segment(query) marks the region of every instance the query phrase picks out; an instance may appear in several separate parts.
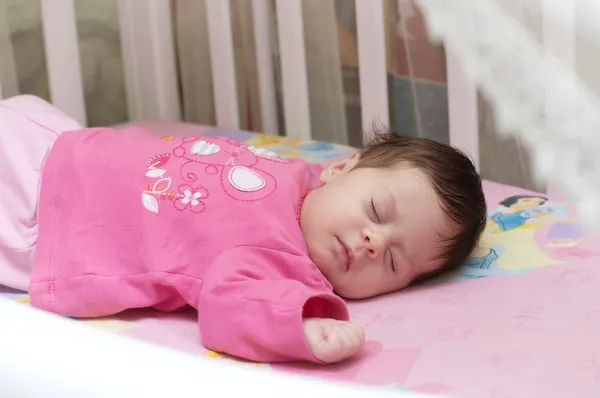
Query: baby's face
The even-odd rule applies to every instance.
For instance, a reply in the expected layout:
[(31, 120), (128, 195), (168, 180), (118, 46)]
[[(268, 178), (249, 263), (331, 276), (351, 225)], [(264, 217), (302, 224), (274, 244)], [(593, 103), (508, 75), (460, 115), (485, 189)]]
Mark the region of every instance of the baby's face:
[(450, 236), (452, 232), (449, 220), (441, 208), (433, 188), (423, 173), (416, 169), (405, 167), (378, 169), (363, 168), (352, 170), (358, 160), (357, 156), (332, 165), (323, 171), (321, 178), (322, 185), (307, 196), (302, 207), (300, 224), (311, 258), (339, 295), (353, 300), (370, 297), (404, 288), (417, 277), (437, 269), (443, 264), (439, 257), (443, 236)]

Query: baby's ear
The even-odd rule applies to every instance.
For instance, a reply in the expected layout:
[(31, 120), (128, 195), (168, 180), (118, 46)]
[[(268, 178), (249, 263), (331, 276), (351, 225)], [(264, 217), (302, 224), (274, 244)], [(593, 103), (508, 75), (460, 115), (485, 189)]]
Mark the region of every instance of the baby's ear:
[(320, 181), (323, 185), (328, 182), (332, 179), (336, 177), (337, 175), (345, 173), (353, 169), (359, 161), (360, 157), (360, 153), (355, 153), (349, 157), (339, 161), (334, 162), (330, 164), (324, 168), (320, 175)]

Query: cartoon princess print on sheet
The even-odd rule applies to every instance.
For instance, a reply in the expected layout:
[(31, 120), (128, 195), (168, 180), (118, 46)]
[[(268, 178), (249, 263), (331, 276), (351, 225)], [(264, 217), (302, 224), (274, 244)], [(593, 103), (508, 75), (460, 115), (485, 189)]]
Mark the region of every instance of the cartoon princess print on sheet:
[(500, 207), (489, 212), (485, 231), (482, 235), (478, 246), (471, 254), (465, 263), (461, 273), (463, 278), (470, 279), (508, 274), (514, 273), (514, 270), (507, 270), (500, 266), (502, 262), (500, 258), (504, 255), (506, 235), (499, 239), (489, 239), (489, 235), (515, 230), (526, 225), (530, 220), (548, 213), (543, 211), (538, 212), (536, 207), (546, 202), (548, 198), (533, 196), (523, 195), (507, 197), (499, 203)]
[[(222, 138), (192, 137), (181, 138), (168, 140), (179, 144), (172, 149), (171, 153), (164, 153), (152, 157), (147, 163), (146, 181), (142, 195), (142, 203), (147, 210), (158, 214), (160, 201), (169, 200), (178, 211), (189, 211), (202, 214), (206, 207), (205, 200), (209, 198), (210, 192), (205, 186), (221, 185), (224, 192), (233, 199), (241, 201), (254, 201), (263, 199), (271, 195), (277, 189), (277, 181), (271, 174), (260, 168), (259, 159), (279, 163), (290, 163), (268, 149), (245, 145), (233, 140)], [(218, 178), (217, 184), (209, 179)], [(170, 166), (169, 170), (164, 166)]]
[(519, 228), (538, 223), (541, 221), (552, 219), (550, 215), (554, 210), (550, 207), (544, 207), (548, 200), (546, 197), (531, 195), (517, 195), (506, 198), (500, 202), (500, 208), (493, 212), (488, 219), (486, 230), (489, 233), (507, 232)]
[(574, 260), (584, 260), (600, 256), (600, 252), (596, 243), (600, 235), (597, 231), (591, 231), (585, 232), (581, 225), (577, 223), (559, 222), (551, 226), (548, 230), (546, 236), (539, 236), (539, 242), (551, 256), (555, 258), (569, 261)]
[(571, 231), (578, 229), (577, 220), (572, 220), (568, 217), (565, 204), (548, 202), (548, 198), (537, 195), (515, 195), (504, 199), (499, 203), (499, 207), (490, 211), (487, 224), (478, 247), (467, 261), (464, 268), (466, 274), (479, 277), (514, 273), (536, 267), (558, 264), (560, 261), (544, 252), (537, 241), (537, 236), (540, 229), (553, 229), (559, 225), (564, 229), (564, 225), (569, 225)]
[[(567, 202), (553, 202), (539, 196), (522, 196), (505, 199), (501, 204), (505, 206), (499, 212), (508, 213), (514, 211), (521, 212), (522, 217), (527, 219), (526, 223), (512, 230), (507, 231), (512, 237), (511, 241), (516, 240), (519, 235), (521, 244), (530, 246), (534, 250), (541, 252), (549, 259), (547, 263), (541, 262), (539, 266), (549, 265), (568, 261), (585, 259), (600, 256), (595, 244), (590, 245), (590, 240), (586, 239), (589, 234), (584, 231), (580, 224), (579, 218), (573, 216), (575, 213), (574, 204)], [(534, 241), (527, 241), (530, 237)]]

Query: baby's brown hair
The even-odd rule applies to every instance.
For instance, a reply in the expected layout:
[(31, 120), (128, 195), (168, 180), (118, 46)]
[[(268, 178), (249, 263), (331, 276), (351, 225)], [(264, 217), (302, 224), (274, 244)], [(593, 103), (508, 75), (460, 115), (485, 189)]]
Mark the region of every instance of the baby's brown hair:
[[(363, 148), (356, 168), (386, 168), (404, 164), (422, 171), (430, 181), (437, 195), (442, 209), (452, 222), (456, 225), (458, 232), (453, 236), (443, 237), (444, 243), (440, 256), (444, 261), (443, 265), (435, 274), (461, 266), (476, 246), (479, 238), (486, 225), (487, 209), (481, 179), (471, 159), (458, 149), (429, 139), (421, 138), (402, 137), (387, 129), (377, 128)], [(431, 273), (418, 279), (433, 275)]]

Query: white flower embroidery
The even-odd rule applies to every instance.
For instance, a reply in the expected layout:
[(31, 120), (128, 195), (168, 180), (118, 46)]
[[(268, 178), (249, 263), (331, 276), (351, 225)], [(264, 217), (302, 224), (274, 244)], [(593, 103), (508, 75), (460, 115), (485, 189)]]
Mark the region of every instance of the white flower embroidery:
[(182, 193), (184, 193), (184, 198), (181, 199), (181, 202), (186, 205), (189, 203), (192, 206), (197, 206), (200, 202), (197, 200), (203, 195), (199, 192), (194, 192), (193, 194), (190, 190), (186, 190)]

